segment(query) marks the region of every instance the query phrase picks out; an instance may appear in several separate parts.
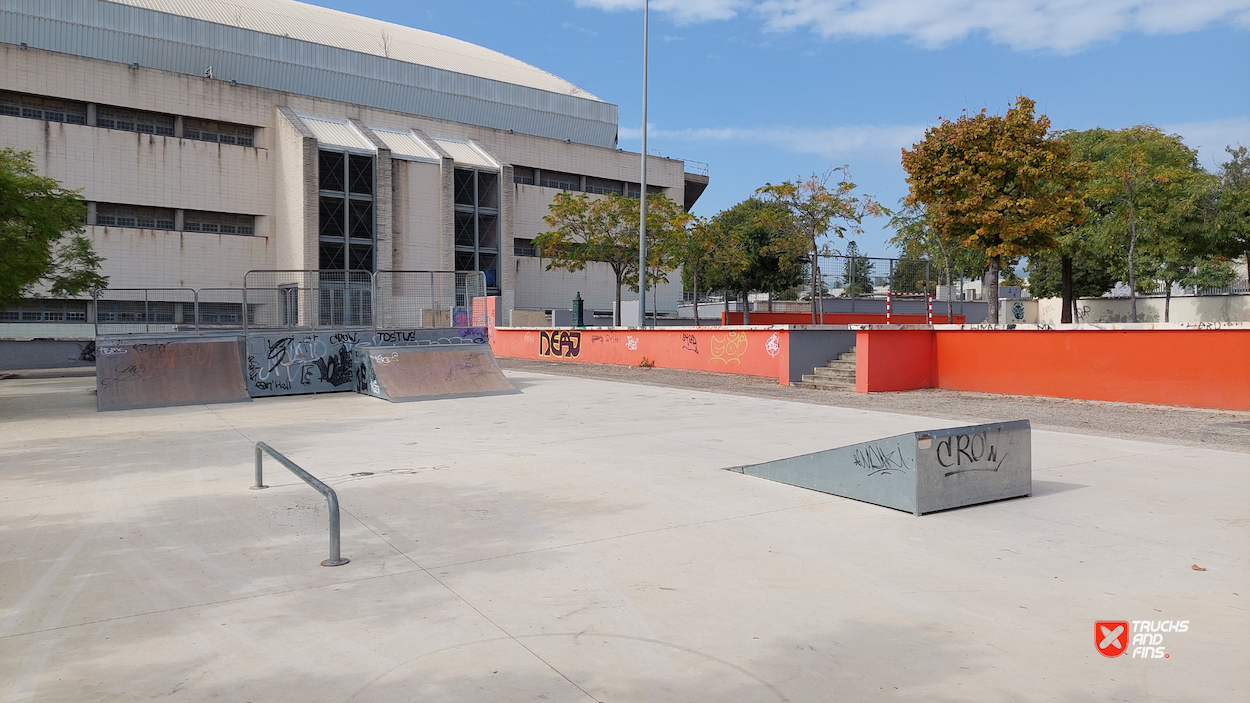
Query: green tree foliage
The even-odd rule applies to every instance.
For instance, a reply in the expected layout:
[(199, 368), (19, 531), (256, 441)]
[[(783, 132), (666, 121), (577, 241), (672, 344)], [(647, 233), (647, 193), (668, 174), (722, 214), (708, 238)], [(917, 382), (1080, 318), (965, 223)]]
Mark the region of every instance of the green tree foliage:
[(953, 281), (978, 276), (985, 269), (986, 261), (984, 253), (977, 249), (965, 246), (959, 237), (946, 234), (932, 226), (928, 219), (924, 206), (919, 204), (907, 205), (904, 200), (900, 209), (891, 219), (889, 224), (896, 234), (889, 240), (900, 252), (903, 257), (914, 259), (927, 259), (933, 261), (936, 265), (933, 275), (946, 286), (946, 294), (948, 323), (953, 323)]
[[(1036, 298), (1062, 297), (1063, 293), (1063, 256), (1059, 249), (1030, 256), (1026, 270), (1028, 274), (1028, 288), (1030, 295)], [(1116, 278), (1109, 271), (1105, 262), (1082, 255), (1071, 257), (1071, 276), (1072, 296), (1077, 297), (1095, 297), (1100, 296), (1115, 286)]]
[[(616, 310), (614, 322), (618, 326), (623, 285), (628, 285), (633, 292), (638, 292), (639, 238), (639, 199), (612, 194), (602, 198), (592, 198), (584, 194), (562, 192), (556, 195), (544, 220), (554, 230), (539, 234), (532, 243), (550, 261), (546, 269), (583, 270), (588, 262), (604, 262), (612, 269), (615, 279)], [(647, 229), (648, 233), (648, 286), (667, 281), (668, 271), (672, 269), (673, 238), (685, 229), (691, 216), (679, 205), (660, 193), (648, 197)]]
[(874, 288), (872, 277), (872, 264), (868, 257), (861, 254), (858, 249), (856, 242), (852, 240), (847, 245), (844, 258), (844, 269), (842, 277), (842, 297), (849, 298), (872, 295)]
[(1110, 263), (1112, 273), (1129, 286), (1131, 301), (1131, 321), (1138, 321), (1136, 298), (1139, 293), (1153, 289), (1160, 281), (1170, 284), (1218, 250), (1211, 226), (1204, 219), (1203, 207), (1215, 186), (1215, 179), (1199, 167), (1196, 151), (1186, 147), (1178, 135), (1168, 135), (1153, 126), (1145, 125), (1119, 130), (1098, 129), (1066, 133), (1063, 138), (1072, 145), (1074, 156), (1089, 164), (1091, 176), (1084, 193), (1090, 217), (1075, 235)]
[(724, 289), (740, 293), (744, 304), (744, 324), (749, 324), (749, 294), (756, 291), (775, 292), (794, 287), (801, 282), (803, 274), (803, 259), (793, 253), (789, 210), (783, 203), (750, 198), (716, 215), (712, 221), (730, 243), (727, 249), (727, 256), (721, 256), (716, 262), (715, 274)]
[(734, 286), (733, 281), (748, 264), (741, 242), (716, 219), (709, 219), (695, 216), (685, 230), (674, 235), (671, 241), (673, 261), (681, 266), (684, 289), (693, 291), (696, 324), (700, 317), (698, 300), (701, 282), (704, 290), (724, 290)]
[(93, 251), (90, 241), (82, 235), (86, 209), (77, 192), (63, 189), (56, 180), (38, 175), (29, 152), (18, 152), (10, 148), (0, 149), (0, 306), (9, 305), (32, 295), (32, 289), (42, 283), (54, 297), (70, 297), (107, 287), (107, 278), (98, 274), (102, 259)]
[(957, 240), (984, 253), (989, 262), (989, 322), (998, 322), (997, 298), (998, 276), (1002, 256), (1026, 256), (1055, 247), (1057, 233), (1070, 224), (1084, 219), (1080, 186), (1084, 178), (1083, 168), (1069, 159), (1070, 145), (1050, 135), (1047, 116), (1034, 117), (1035, 102), (1022, 95), (1004, 116), (988, 116), (984, 110), (974, 116), (963, 115), (955, 122), (945, 120), (926, 131), (924, 140), (901, 154), (910, 189), (906, 203), (925, 206), (928, 223), (946, 239)]
[(893, 263), (893, 270), (890, 277), (890, 288), (895, 293), (918, 294), (931, 294), (935, 292), (936, 282), (935, 278), (939, 268), (931, 261), (918, 259), (899, 259)]
[[(829, 170), (823, 175), (814, 174), (808, 179), (797, 179), (776, 185), (769, 183), (757, 190), (756, 194), (765, 201), (779, 203), (787, 209), (787, 215), (777, 228), (782, 236), (770, 251), (788, 265), (806, 258), (813, 294), (813, 324), (822, 319), (823, 311), (821, 307), (819, 257), (828, 247), (826, 240), (830, 235), (845, 237), (848, 232), (855, 234), (862, 233), (863, 218), (890, 213), (869, 195), (854, 195), (857, 186), (850, 180), (848, 166)], [(829, 182), (835, 172), (841, 174), (841, 180), (830, 189)]]
[(1245, 146), (1229, 147), (1225, 149), (1231, 158), (1220, 168), (1218, 189), (1216, 193), (1213, 223), (1216, 238), (1222, 249), (1222, 253), (1231, 258), (1245, 255), (1248, 268), (1250, 265), (1250, 154)]

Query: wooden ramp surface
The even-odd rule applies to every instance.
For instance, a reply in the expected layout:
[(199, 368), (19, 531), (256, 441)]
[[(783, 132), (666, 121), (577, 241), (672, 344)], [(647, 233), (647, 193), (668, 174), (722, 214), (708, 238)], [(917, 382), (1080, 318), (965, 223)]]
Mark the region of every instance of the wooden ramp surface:
[(103, 411), (199, 404), (250, 401), (245, 381), (240, 340), (234, 336), (225, 338), (137, 339), (97, 339), (97, 409)]
[(519, 392), (504, 376), (489, 346), (473, 344), (437, 345), (378, 347), (358, 347), (353, 350), (358, 392), (396, 402), (506, 394)]

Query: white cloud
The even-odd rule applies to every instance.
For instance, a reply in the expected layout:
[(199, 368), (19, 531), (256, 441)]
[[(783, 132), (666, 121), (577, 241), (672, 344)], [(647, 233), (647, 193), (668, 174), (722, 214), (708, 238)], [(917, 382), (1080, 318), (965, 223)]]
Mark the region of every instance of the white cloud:
[[(652, 9), (669, 15), (679, 22), (726, 20), (743, 13), (758, 16), (769, 30), (784, 32), (806, 27), (826, 37), (879, 37), (900, 36), (928, 47), (939, 47), (982, 32), (992, 40), (1022, 50), (1043, 49), (1069, 53), (1128, 32), (1151, 34), (1180, 33), (1197, 30), (1219, 21), (1250, 29), (1250, 0), (685, 0), (654, 0)], [(643, 0), (575, 0), (577, 5), (613, 11), (639, 9)]]
[[(896, 161), (900, 159), (900, 150), (922, 139), (926, 125), (842, 126), (823, 129), (788, 128), (701, 128), (676, 130), (660, 129), (649, 123), (648, 136), (656, 139), (692, 141), (737, 142), (768, 145), (795, 153), (819, 155), (830, 160), (846, 160), (852, 157), (888, 157)], [(620, 139), (636, 140), (641, 138), (640, 128), (621, 128)]]
[(1180, 123), (1160, 126), (1165, 132), (1179, 134), (1188, 147), (1198, 150), (1201, 165), (1208, 170), (1213, 171), (1229, 157), (1224, 150), (1226, 146), (1242, 145), (1250, 147), (1250, 118), (1232, 118), (1228, 119), (1198, 122)]

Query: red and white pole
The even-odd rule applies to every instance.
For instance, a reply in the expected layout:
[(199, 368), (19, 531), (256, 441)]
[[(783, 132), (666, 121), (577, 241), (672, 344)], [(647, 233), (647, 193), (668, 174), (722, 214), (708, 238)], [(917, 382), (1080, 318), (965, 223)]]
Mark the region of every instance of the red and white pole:
[(891, 324), (891, 310), (892, 292), (887, 290), (886, 307), (886, 323), (887, 325)]
[(933, 323), (933, 297), (931, 293), (926, 293), (927, 297), (927, 324), (931, 326)]

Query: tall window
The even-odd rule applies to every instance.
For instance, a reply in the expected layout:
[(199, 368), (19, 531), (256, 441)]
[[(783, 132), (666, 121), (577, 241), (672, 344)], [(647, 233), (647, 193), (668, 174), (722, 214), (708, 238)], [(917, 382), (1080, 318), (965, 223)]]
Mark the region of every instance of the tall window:
[(455, 209), (455, 269), (459, 271), (484, 271), (488, 289), (498, 293), (499, 231), (499, 177), (498, 173), (457, 168), (454, 173)]
[(358, 270), (373, 271), (375, 267), (375, 195), (374, 160), (372, 156), (333, 151), (320, 151), (319, 156), (319, 269), (324, 270)]

